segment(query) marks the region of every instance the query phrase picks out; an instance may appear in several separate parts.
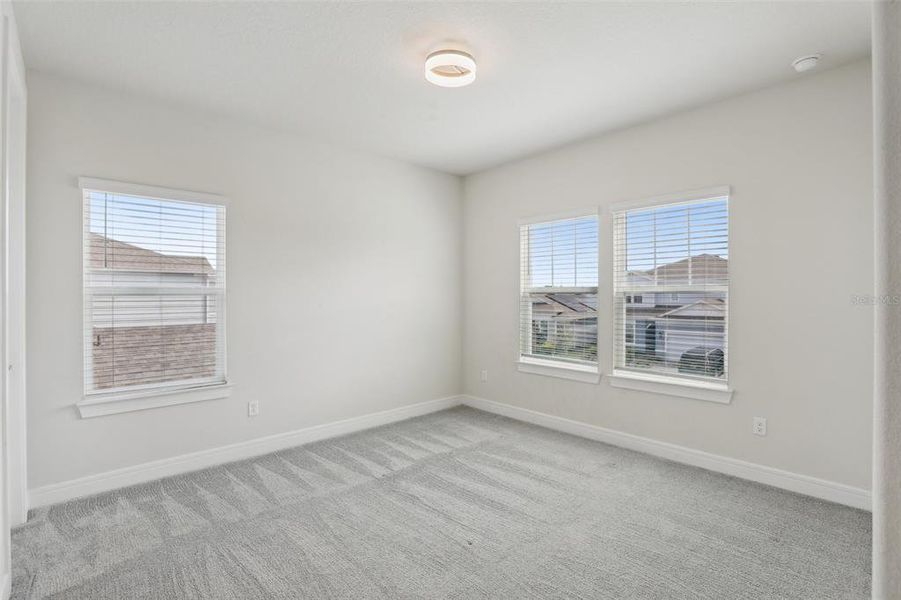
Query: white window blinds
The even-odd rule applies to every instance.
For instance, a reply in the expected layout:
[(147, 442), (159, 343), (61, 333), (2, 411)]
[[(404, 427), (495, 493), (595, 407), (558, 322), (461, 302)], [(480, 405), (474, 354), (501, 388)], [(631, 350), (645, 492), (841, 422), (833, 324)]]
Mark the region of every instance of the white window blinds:
[(84, 378), (86, 394), (161, 388), (189, 387), (225, 382), (225, 207), (220, 204), (167, 199), (85, 188), (84, 193)]
[(598, 246), (598, 220), (596, 215), (521, 225), (520, 231), (521, 256), (520, 353), (523, 358), (550, 360), (597, 366)]
[(702, 380), (725, 381), (727, 376), (728, 353), (727, 332), (729, 263), (728, 258), (728, 197), (724, 195), (694, 200), (614, 212), (615, 365), (617, 369)]

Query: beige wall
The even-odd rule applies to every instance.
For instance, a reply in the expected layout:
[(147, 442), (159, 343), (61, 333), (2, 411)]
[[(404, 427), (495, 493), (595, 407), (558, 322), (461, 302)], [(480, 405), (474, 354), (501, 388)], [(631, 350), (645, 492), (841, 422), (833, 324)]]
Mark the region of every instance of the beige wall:
[[(28, 163), (28, 320), (29, 398), (28, 427), (29, 483), (32, 488), (133, 465), (456, 394), (460, 391), (461, 323), (461, 180), (395, 161), (362, 154), (102, 90), (30, 72)], [(228, 367), (234, 386), (232, 398), (81, 420), (74, 406), (82, 397), (82, 202), (76, 179), (81, 175), (228, 195)], [(247, 401), (260, 400), (261, 415), (247, 418)]]
[[(873, 288), (871, 108), (869, 63), (858, 63), (577, 144), (472, 176), (465, 183), (464, 224), (464, 388), (472, 395), (861, 488), (870, 488), (872, 393), (872, 307), (852, 304), (852, 295), (870, 295)], [(608, 204), (717, 185), (732, 185), (730, 266), (731, 276), (730, 366), (734, 397), (730, 405), (611, 388), (605, 380), (595, 385), (517, 372), (518, 218), (593, 206), (601, 206), (603, 243), (610, 249)], [(610, 372), (612, 328), (609, 317), (611, 292), (609, 250), (602, 264), (600, 311), (600, 350), (603, 372)], [(759, 438), (751, 434), (752, 416), (768, 417), (769, 435)], [(480, 369), (489, 370), (488, 382), (480, 382)]]

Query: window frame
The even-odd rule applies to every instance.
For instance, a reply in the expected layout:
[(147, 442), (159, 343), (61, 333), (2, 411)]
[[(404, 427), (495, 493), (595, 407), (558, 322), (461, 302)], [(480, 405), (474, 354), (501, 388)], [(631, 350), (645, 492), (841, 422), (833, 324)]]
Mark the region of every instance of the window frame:
[(601, 260), (603, 253), (601, 212), (597, 206), (549, 214), (544, 214), (518, 219), (516, 230), (519, 247), (518, 259), (518, 289), (516, 315), (516, 363), (518, 372), (554, 377), (598, 385), (601, 377), (600, 332), (600, 319), (598, 314), (597, 340), (598, 354), (595, 361), (580, 361), (550, 358), (539, 358), (522, 353), (523, 343), (523, 322), (522, 305), (523, 295), (532, 290), (546, 291), (548, 288), (528, 288), (523, 285), (523, 258), (528, 249), (523, 246), (522, 228), (526, 226), (563, 220), (594, 217), (597, 223), (598, 244), (598, 279), (596, 286), (560, 287), (564, 291), (576, 293), (595, 293), (600, 313), (600, 287)]
[[(217, 296), (217, 353), (222, 359), (221, 374), (207, 380), (186, 380), (148, 384), (140, 384), (104, 390), (89, 389), (86, 366), (82, 371), (84, 377), (82, 399), (76, 405), (81, 418), (87, 418), (229, 397), (233, 386), (228, 377), (227, 344), (227, 294), (228, 284), (226, 279), (225, 287)], [(85, 210), (86, 195), (90, 192), (118, 194), (165, 201), (184, 202), (219, 206), (225, 209), (225, 221), (222, 225), (223, 230), (227, 230), (228, 198), (222, 195), (87, 177), (79, 177), (78, 182), (82, 211), (81, 225), (84, 237), (86, 231), (85, 220), (88, 216)], [(82, 317), (81, 321), (82, 357), (85, 365), (92, 365), (89, 357), (85, 355), (85, 320), (89, 318), (88, 303), (94, 294), (87, 284), (86, 241), (82, 236)], [(225, 242), (222, 247), (223, 259), (227, 253), (228, 236), (226, 231)], [(158, 290), (151, 287), (146, 293), (153, 295), (150, 290)]]
[[(611, 296), (612, 351), (610, 358), (608, 381), (614, 387), (728, 404), (733, 395), (730, 359), (732, 342), (730, 332), (732, 264), (733, 255), (732, 244), (732, 219), (731, 210), (733, 202), (731, 186), (725, 185), (714, 187), (668, 194), (642, 199), (612, 204), (609, 209), (613, 228), (611, 239), (611, 263), (612, 267)], [(625, 340), (625, 332), (620, 333), (617, 328), (617, 296), (621, 293), (632, 293), (634, 302), (634, 292), (617, 285), (618, 277), (625, 268), (625, 254), (617, 251), (618, 243), (624, 239), (623, 222), (618, 222), (617, 215), (622, 212), (666, 206), (675, 206), (726, 197), (727, 203), (727, 234), (729, 253), (729, 268), (727, 282), (721, 286), (727, 295), (723, 328), (726, 345), (724, 356), (725, 377), (721, 381), (687, 375), (673, 375), (650, 371), (646, 372), (618, 367), (618, 357), (626, 350), (619, 348), (620, 339)], [(678, 292), (661, 286), (665, 289), (650, 288), (646, 291), (669, 292)], [(624, 301), (621, 309), (626, 310)]]

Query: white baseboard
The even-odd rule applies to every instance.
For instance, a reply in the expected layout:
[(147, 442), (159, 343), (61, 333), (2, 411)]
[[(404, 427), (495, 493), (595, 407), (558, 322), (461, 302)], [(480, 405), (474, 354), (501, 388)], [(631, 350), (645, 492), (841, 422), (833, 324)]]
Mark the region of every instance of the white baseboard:
[(871, 510), (871, 494), (867, 490), (651, 439), (468, 395), (443, 398), (285, 433), (147, 463), (41, 487), (29, 491), (29, 507), (35, 508), (222, 464), (379, 426), (446, 409), (461, 404), (563, 432), (776, 487), (864, 510)]
[(36, 488), (29, 491), (29, 507), (36, 508), (137, 484), (265, 454), (288, 448), (400, 421), (453, 407), (462, 403), (461, 396), (451, 396), (444, 398), (408, 405), (402, 407), (284, 433), (146, 463)]
[(592, 425), (473, 396), (463, 396), (463, 403), (474, 408), (571, 434), (721, 473), (864, 510), (871, 510), (871, 493), (866, 490), (834, 482), (714, 454), (652, 439)]

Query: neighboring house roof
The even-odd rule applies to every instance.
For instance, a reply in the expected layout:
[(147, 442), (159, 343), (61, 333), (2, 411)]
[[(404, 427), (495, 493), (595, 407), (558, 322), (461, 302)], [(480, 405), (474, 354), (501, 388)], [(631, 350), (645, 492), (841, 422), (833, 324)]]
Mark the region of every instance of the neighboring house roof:
[(557, 293), (546, 293), (548, 294), (532, 295), (532, 301), (540, 300), (544, 303), (537, 306), (533, 305), (533, 311), (538, 314), (544, 313), (546, 315), (550, 314), (553, 319), (582, 319), (592, 317), (596, 315), (596, 308), (582, 302), (579, 298), (579, 294)]
[(725, 304), (723, 300), (718, 298), (705, 298), (690, 304), (679, 307), (659, 315), (659, 318), (664, 318), (723, 319), (725, 316)]
[(721, 282), (726, 280), (728, 275), (728, 259), (713, 254), (700, 254), (644, 271), (630, 271), (628, 275), (632, 283), (657, 283), (663, 285), (677, 285), (689, 282), (689, 277), (692, 284), (701, 284), (707, 282)]
[(89, 236), (90, 254), (90, 267), (100, 269), (105, 268), (120, 271), (135, 271), (160, 273), (213, 274), (215, 270), (205, 256), (186, 256), (165, 254), (123, 242), (91, 232)]
[(553, 293), (555, 294), (546, 294), (545, 298), (573, 312), (596, 312), (595, 308), (582, 302), (577, 294)]
[(626, 273), (630, 284), (653, 284), (654, 280), (653, 269), (649, 271), (632, 271)]

